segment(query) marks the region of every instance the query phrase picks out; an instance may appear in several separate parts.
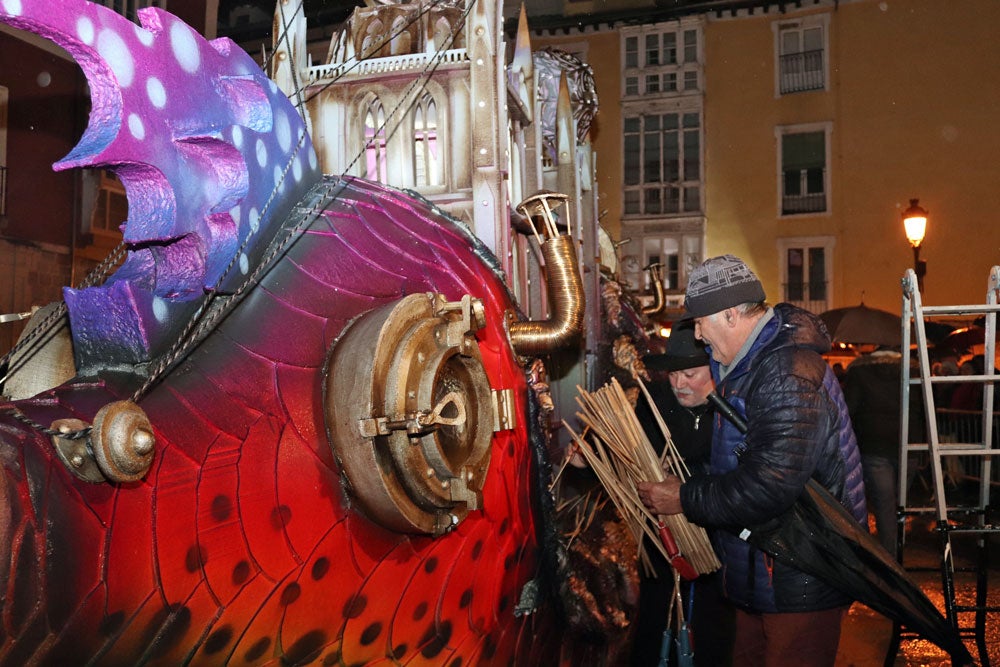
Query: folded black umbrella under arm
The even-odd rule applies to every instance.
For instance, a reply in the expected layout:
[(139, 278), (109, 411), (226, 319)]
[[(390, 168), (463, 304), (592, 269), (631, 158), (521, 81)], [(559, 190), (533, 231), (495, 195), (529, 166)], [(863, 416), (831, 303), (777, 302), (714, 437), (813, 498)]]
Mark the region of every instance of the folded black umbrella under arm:
[[(902, 567), (864, 527), (860, 525), (835, 497), (814, 479), (810, 479), (801, 495), (790, 509), (781, 516), (763, 525), (745, 529), (739, 534), (742, 539), (781, 562), (813, 576), (931, 641), (948, 653), (955, 665), (973, 664), (973, 660), (954, 626), (947, 620)], [(747, 423), (726, 400), (711, 391), (708, 397), (720, 412), (743, 433), (747, 432)]]

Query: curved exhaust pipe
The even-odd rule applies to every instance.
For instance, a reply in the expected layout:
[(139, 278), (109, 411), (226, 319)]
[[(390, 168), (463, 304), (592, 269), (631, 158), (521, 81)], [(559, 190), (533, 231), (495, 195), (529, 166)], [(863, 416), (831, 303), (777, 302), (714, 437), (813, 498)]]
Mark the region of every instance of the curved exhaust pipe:
[(662, 264), (658, 262), (654, 262), (644, 268), (649, 274), (650, 279), (654, 292), (654, 299), (652, 305), (641, 308), (642, 314), (649, 316), (660, 314), (666, 310), (666, 300), (662, 277)]
[[(545, 264), (546, 278), (551, 315), (548, 319), (539, 321), (515, 321), (513, 312), (508, 314), (508, 332), (513, 349), (521, 356), (539, 355), (569, 344), (579, 337), (583, 329), (585, 302), (582, 279), (580, 275), (573, 241), (571, 224), (567, 214), (567, 235), (559, 234), (551, 212), (568, 199), (567, 195), (546, 191), (542, 191), (524, 200), (515, 208), (531, 222), (534, 234), (539, 244)], [(536, 221), (541, 223), (543, 231), (539, 232)]]

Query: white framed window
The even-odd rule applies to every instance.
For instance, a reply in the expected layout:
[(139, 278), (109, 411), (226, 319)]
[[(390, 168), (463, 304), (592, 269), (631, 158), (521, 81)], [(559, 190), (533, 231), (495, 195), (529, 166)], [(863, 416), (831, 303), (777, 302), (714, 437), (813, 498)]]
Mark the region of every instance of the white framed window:
[(364, 177), (387, 184), (387, 167), (386, 124), (384, 108), (378, 97), (370, 97), (364, 109), (365, 145), (365, 154)]
[(674, 95), (700, 91), (701, 78), (700, 73), (703, 61), (700, 19), (687, 19), (683, 21), (623, 28), (621, 45), (624, 68), (622, 75), (622, 94), (626, 97), (653, 95)]
[(807, 214), (829, 213), (830, 169), (829, 149), (832, 126), (829, 122), (805, 125), (781, 126), (776, 128), (777, 149), (779, 210), (781, 216), (791, 216)]
[(829, 50), (828, 44), (829, 14), (822, 14), (789, 21), (779, 21), (772, 24), (775, 40), (776, 96), (827, 89)]
[(782, 288), (781, 300), (797, 305), (818, 314), (829, 309), (832, 302), (831, 285), (834, 246), (836, 241), (834, 236), (780, 238), (777, 242)]
[(650, 294), (653, 290), (650, 274), (646, 267), (656, 263), (660, 264), (664, 290), (669, 295), (674, 295), (672, 301), (678, 304), (682, 302), (689, 274), (703, 259), (704, 221), (698, 217), (692, 219), (664, 224), (626, 225), (621, 232), (630, 239), (621, 249), (620, 279), (629, 291), (635, 294)]
[(424, 93), (414, 106), (412, 111), (413, 153), (413, 182), (418, 187), (442, 185), (442, 174), (439, 143), (437, 105), (430, 93)]
[(663, 113), (650, 112), (633, 115), (627, 111), (623, 120), (624, 212), (626, 216), (680, 215), (700, 212), (702, 208), (702, 128), (700, 108), (687, 111), (674, 111)]

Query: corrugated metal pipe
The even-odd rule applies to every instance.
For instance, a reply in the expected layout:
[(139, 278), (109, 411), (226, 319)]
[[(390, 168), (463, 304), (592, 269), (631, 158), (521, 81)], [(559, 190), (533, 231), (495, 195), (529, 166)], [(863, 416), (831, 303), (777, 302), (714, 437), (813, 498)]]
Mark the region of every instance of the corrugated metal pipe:
[[(513, 347), (518, 354), (524, 356), (535, 356), (569, 344), (582, 334), (585, 306), (584, 292), (573, 241), (571, 224), (567, 221), (568, 235), (559, 235), (551, 210), (567, 199), (565, 195), (543, 191), (523, 201), (517, 208), (531, 221), (539, 220), (543, 225), (543, 233), (535, 232), (545, 262), (546, 278), (551, 315), (548, 319), (540, 321), (508, 321), (508, 331)], [(550, 206), (551, 201), (555, 201), (555, 206)]]

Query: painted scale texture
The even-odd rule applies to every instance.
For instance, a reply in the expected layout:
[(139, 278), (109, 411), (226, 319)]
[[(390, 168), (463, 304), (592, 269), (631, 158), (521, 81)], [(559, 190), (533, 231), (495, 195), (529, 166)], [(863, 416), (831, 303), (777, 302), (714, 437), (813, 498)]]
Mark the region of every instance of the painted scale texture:
[[(47, 438), (3, 410), (0, 419), (0, 665), (272, 664), (402, 665), (555, 664), (566, 660), (551, 601), (530, 616), (513, 614), (523, 586), (539, 574), (540, 560), (524, 374), (510, 348), (502, 322), (513, 303), (487, 252), (464, 228), (420, 200), (358, 180), (314, 182), (304, 177), (297, 186), (276, 189), (293, 221), (307, 217), (311, 222), (280, 262), (201, 345), (139, 402), (153, 426), (157, 443), (154, 464), (141, 483), (87, 484), (68, 473)], [(490, 386), (514, 390), (518, 427), (495, 434), (482, 505), (452, 532), (439, 538), (404, 535), (381, 529), (351, 506), (325, 432), (322, 391), (326, 353), (350, 321), (362, 313), (416, 292), (439, 292), (456, 301), (466, 292), (483, 299), (488, 325), (477, 334)], [(159, 80), (168, 99), (187, 93), (189, 80), (175, 69), (191, 56), (183, 49), (135, 53), (149, 46), (141, 27), (131, 39), (106, 9), (68, 0), (0, 0), (0, 19), (67, 45), (89, 73), (106, 77), (92, 86), (116, 88), (129, 69), (96, 61), (130, 56), (136, 72), (175, 71)], [(193, 126), (222, 106), (239, 118), (242, 106), (197, 85), (205, 77), (188, 71), (199, 96), (186, 99), (191, 122), (160, 123), (160, 109), (96, 104), (90, 127), (70, 163), (104, 164), (104, 147), (115, 146), (115, 159), (131, 164), (129, 227), (152, 210), (133, 201), (201, 178), (214, 190), (201, 161), (188, 162), (166, 186), (156, 170), (136, 167), (173, 148), (169, 141), (154, 151), (114, 133), (127, 127), (134, 139)], [(90, 422), (102, 405), (129, 396), (136, 382), (112, 363), (103, 371), (16, 403), (15, 408), (41, 424), (72, 417)], [(216, 193), (238, 229), (237, 239), (274, 237), (274, 230), (257, 227), (246, 206), (276, 187), (261, 181), (271, 159), (290, 165), (279, 127), (271, 135), (258, 125), (250, 154), (257, 163), (248, 182), (235, 177)], [(192, 40), (169, 14), (149, 9), (141, 18), (157, 39)], [(155, 334), (176, 324), (157, 318), (156, 299), (174, 303), (155, 290), (140, 324)], [(162, 255), (126, 266), (127, 278), (148, 285)], [(329, 190), (338, 192), (335, 202), (320, 213), (312, 208)], [(229, 64), (236, 47), (212, 42), (213, 50), (229, 54), (218, 66)], [(233, 141), (241, 132), (220, 122), (217, 134)], [(108, 339), (135, 332), (112, 321)], [(296, 192), (311, 185), (314, 193), (301, 199)], [(191, 227), (203, 225), (196, 210)], [(227, 240), (222, 255), (236, 251)], [(205, 266), (221, 266), (213, 255)]]

